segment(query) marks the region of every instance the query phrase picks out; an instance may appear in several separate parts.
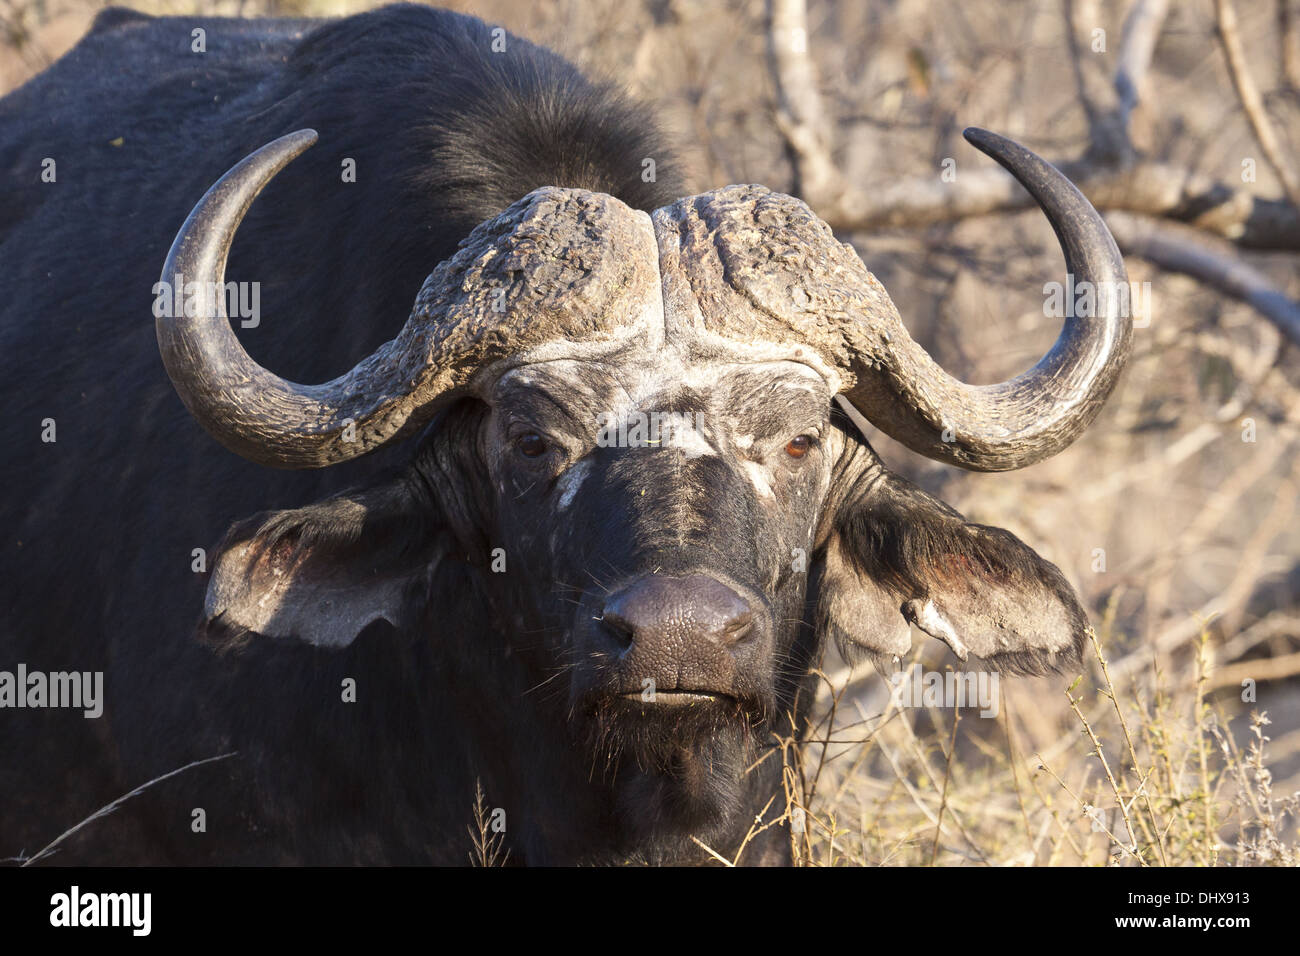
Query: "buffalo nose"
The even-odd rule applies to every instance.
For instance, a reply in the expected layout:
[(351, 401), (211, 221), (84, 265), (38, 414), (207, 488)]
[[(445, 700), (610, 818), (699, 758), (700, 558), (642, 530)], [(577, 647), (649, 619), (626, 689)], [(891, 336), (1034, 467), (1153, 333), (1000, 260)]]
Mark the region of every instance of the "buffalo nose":
[(623, 588), (606, 601), (601, 619), (606, 630), (626, 649), (634, 648), (643, 653), (679, 655), (702, 641), (728, 648), (744, 639), (753, 628), (753, 612), (748, 602), (728, 586), (710, 576), (696, 574), (683, 577), (648, 575)]

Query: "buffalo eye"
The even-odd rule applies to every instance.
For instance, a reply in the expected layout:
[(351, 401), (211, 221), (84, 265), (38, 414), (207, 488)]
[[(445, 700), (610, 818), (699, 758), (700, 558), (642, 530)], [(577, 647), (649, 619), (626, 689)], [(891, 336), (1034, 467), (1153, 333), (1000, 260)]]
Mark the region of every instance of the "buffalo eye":
[(526, 433), (517, 438), (515, 444), (516, 449), (524, 456), (530, 458), (537, 458), (549, 450), (546, 441), (538, 433)]
[(813, 444), (812, 438), (807, 435), (799, 435), (789, 441), (785, 447), (785, 451), (791, 458), (800, 459), (804, 457), (811, 448)]

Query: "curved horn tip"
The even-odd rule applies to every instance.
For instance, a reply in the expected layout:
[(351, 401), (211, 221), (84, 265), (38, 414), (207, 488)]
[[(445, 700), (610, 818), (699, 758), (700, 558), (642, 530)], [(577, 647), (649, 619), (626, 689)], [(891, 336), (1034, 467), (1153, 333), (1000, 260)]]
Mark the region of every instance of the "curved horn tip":
[(271, 147), (278, 147), (282, 146), (291, 148), (293, 157), (299, 155), (318, 141), (319, 136), (316, 130), (312, 128), (303, 128), (280, 137), (267, 145)]
[(1039, 158), (1017, 142), (994, 132), (978, 127), (968, 127), (963, 130), (963, 138), (973, 146), (1005, 166), (1004, 157), (1015, 151)]
[(317, 131), (311, 128), (305, 128), (288, 133), (266, 143), (248, 154), (227, 172), (224, 178), (236, 176), (251, 168), (265, 170), (270, 169), (273, 176), (315, 144), (319, 137)]
[(1004, 139), (1000, 135), (979, 127), (971, 126), (964, 129), (962, 135), (969, 142), (979, 148), (993, 140)]

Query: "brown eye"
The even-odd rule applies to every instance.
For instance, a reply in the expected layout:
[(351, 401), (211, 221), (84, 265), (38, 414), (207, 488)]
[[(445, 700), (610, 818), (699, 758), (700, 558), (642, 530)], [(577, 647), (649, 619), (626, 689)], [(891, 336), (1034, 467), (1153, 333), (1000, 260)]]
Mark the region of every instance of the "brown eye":
[(527, 433), (520, 436), (516, 441), (516, 448), (524, 457), (534, 458), (538, 457), (547, 451), (548, 447), (544, 439), (538, 433)]
[(806, 435), (798, 435), (785, 445), (785, 452), (791, 457), (799, 460), (805, 456), (812, 446), (812, 440), (810, 436)]

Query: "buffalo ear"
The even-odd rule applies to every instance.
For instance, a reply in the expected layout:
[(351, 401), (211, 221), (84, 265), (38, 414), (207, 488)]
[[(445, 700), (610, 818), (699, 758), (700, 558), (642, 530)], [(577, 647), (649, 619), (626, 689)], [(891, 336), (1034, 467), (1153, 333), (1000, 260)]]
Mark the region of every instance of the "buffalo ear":
[(356, 492), (347, 493), (298, 509), (260, 514), (233, 525), (220, 546), (206, 596), (203, 629), (205, 636), (228, 641), (253, 633), (276, 638), (295, 638), (318, 646), (341, 647), (350, 644), (370, 623), (383, 620), (399, 627), (410, 590), (423, 586), (437, 559), (442, 533), (422, 526), (421, 509), (401, 478)]
[(959, 658), (978, 657), (996, 669), (1013, 673), (1043, 674), (1078, 664), (1090, 630), (1086, 614), (1061, 571), (1005, 530), (966, 522), (962, 515), (909, 482), (885, 470), (868, 448), (874, 474), (861, 475), (837, 506), (825, 544), (819, 583), (817, 617), (820, 631), (834, 635), (846, 657), (869, 655), (880, 666), (911, 649), (910, 624), (948, 645)]

